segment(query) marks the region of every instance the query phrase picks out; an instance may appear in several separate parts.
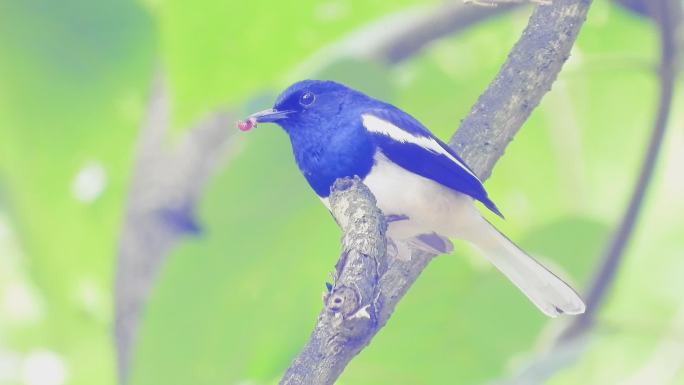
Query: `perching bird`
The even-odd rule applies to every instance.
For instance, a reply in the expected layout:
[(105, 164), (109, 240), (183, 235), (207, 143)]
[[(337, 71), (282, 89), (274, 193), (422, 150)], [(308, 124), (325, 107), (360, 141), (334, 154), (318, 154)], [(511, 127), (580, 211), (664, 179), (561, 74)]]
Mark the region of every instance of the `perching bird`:
[(480, 180), (458, 155), (413, 117), (394, 106), (332, 81), (305, 80), (292, 85), (278, 97), (272, 109), (261, 111), (238, 123), (239, 129), (246, 131), (260, 123), (275, 123), (281, 126), (289, 136), (297, 165), (309, 184), (327, 207), (331, 187), (337, 178), (359, 176), (376, 198), (378, 206), (388, 219), (387, 237), (398, 257), (404, 257), (412, 249), (426, 250), (436, 254), (451, 251), (450, 238), (461, 239), (471, 243), (506, 276), (544, 313), (552, 317), (562, 314), (580, 314), (586, 309), (583, 301), (572, 288), (519, 248), (482, 217), (475, 205), (476, 200), (498, 215), (502, 214), (488, 196)]

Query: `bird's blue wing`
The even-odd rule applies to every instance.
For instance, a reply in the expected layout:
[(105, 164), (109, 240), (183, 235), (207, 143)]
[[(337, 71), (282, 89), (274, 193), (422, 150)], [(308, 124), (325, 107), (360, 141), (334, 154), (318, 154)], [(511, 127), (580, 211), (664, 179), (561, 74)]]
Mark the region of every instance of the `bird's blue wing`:
[(451, 189), (467, 195), (481, 202), (490, 210), (500, 216), (503, 216), (496, 206), (489, 198), (482, 184), (475, 174), (451, 148), (432, 135), (425, 127), (412, 117), (392, 107), (374, 110), (362, 115), (362, 123), (371, 136), (378, 149), (392, 162), (411, 172), (432, 180)]

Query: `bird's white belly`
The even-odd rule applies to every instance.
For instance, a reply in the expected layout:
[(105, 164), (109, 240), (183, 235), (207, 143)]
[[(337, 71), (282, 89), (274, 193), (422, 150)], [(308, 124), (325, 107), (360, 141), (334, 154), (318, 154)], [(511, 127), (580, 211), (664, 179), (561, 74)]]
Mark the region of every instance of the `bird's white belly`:
[(410, 172), (390, 161), (379, 152), (375, 158), (376, 162), (370, 173), (365, 177), (364, 182), (375, 195), (379, 207), (386, 216), (404, 216), (408, 219), (390, 222), (388, 229), (388, 236), (397, 240), (408, 239), (421, 234), (435, 233), (449, 237), (461, 238), (474, 216), (479, 217), (479, 213), (474, 206), (471, 198), (414, 173)]
[[(408, 240), (418, 235), (434, 233), (450, 238), (466, 238), (474, 223), (482, 220), (479, 212), (474, 205), (472, 198), (464, 194), (454, 191), (431, 180), (406, 170), (387, 159), (383, 154), (377, 153), (375, 157), (375, 163), (369, 174), (363, 180), (364, 184), (368, 187), (375, 196), (378, 206), (386, 217), (405, 217), (389, 222), (387, 236), (395, 240)], [(325, 206), (330, 209), (328, 198), (320, 198)]]

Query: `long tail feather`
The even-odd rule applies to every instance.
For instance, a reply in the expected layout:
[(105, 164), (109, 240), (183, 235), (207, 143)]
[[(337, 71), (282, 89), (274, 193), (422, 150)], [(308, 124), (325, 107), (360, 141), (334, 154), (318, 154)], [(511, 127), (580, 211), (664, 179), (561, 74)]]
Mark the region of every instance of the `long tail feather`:
[(576, 292), (566, 283), (547, 269), (537, 261), (520, 249), (486, 220), (482, 219), (479, 226), (474, 231), (470, 231), (466, 240), (470, 242), (484, 254), (486, 258), (517, 286), (542, 312), (551, 317), (555, 317), (561, 314), (579, 314), (585, 312), (585, 304)]

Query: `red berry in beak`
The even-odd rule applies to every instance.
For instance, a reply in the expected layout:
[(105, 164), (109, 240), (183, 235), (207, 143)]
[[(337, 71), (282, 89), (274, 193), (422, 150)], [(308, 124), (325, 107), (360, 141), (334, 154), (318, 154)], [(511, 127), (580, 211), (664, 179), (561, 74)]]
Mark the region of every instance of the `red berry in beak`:
[(244, 132), (248, 131), (255, 127), (256, 127), (256, 121), (254, 118), (250, 118), (246, 120), (239, 120), (236, 125), (238, 129)]

